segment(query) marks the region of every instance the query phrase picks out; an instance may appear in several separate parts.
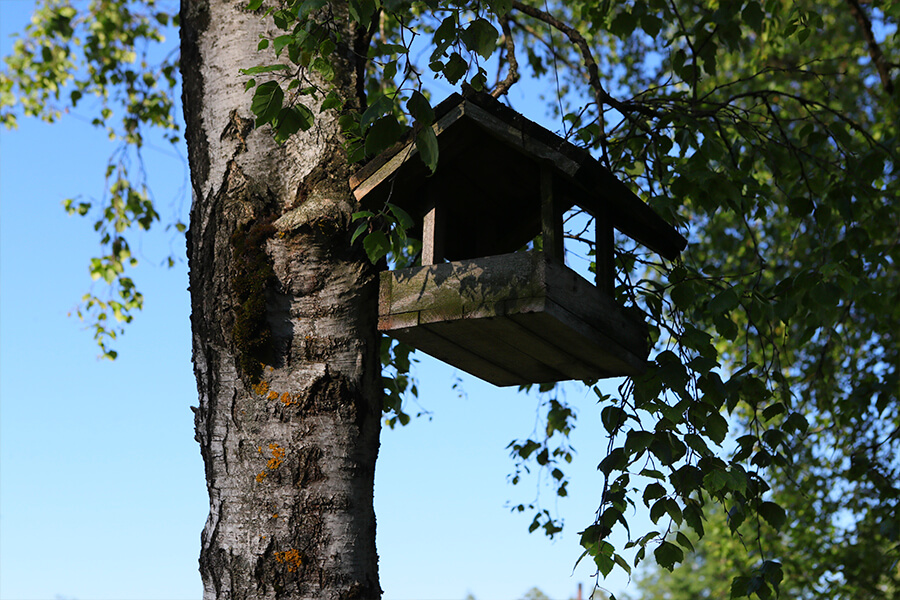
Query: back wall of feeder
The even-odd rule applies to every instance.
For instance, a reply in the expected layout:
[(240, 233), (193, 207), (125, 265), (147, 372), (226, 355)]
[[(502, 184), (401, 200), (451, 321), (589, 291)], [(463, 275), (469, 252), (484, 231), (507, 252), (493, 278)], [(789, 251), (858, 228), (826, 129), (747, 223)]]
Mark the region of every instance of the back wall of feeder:
[[(355, 196), (365, 206), (376, 207), (388, 201), (405, 209), (417, 222), (411, 235), (423, 238), (423, 266), (384, 272), (380, 282), (379, 330), (497, 386), (641, 374), (649, 352), (648, 332), (639, 311), (620, 306), (612, 300), (613, 227), (667, 258), (674, 259), (686, 245), (684, 238), (588, 154), (483, 93), (469, 92), (464, 97), (456, 93), (437, 106), (434, 128), (441, 152), (437, 170), (432, 176), (419, 158), (411, 139), (376, 157), (350, 179)], [(563, 264), (562, 217), (575, 204), (590, 213), (597, 223), (597, 288)], [(544, 238), (544, 252), (516, 252), (541, 233)]]

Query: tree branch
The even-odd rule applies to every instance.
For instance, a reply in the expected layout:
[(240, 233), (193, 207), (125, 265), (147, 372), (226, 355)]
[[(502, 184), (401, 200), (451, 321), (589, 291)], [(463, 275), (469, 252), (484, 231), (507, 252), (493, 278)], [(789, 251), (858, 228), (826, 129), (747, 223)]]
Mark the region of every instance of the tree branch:
[(598, 110), (602, 111), (602, 105), (606, 104), (625, 114), (636, 112), (654, 118), (661, 117), (656, 112), (640, 104), (622, 102), (608, 94), (601, 83), (597, 64), (593, 57), (588, 44), (584, 37), (575, 29), (545, 11), (524, 4), (519, 0), (513, 0), (512, 4), (513, 8), (531, 17), (541, 21), (563, 33), (577, 47), (588, 70), (589, 84), (593, 90), (598, 104)]
[(871, 22), (860, 4), (858, 0), (846, 0), (862, 31), (863, 36), (867, 43), (869, 54), (878, 72), (884, 89), (888, 95), (892, 95), (894, 90), (893, 82), (891, 78), (891, 65), (886, 61), (882, 52), (874, 36)]
[(499, 19), (504, 36), (504, 43), (506, 51), (506, 61), (508, 64), (508, 71), (506, 76), (490, 94), (496, 98), (507, 93), (511, 86), (518, 81), (519, 77), (518, 68), (518, 64), (515, 52), (515, 43), (510, 28), (508, 17), (505, 16)]

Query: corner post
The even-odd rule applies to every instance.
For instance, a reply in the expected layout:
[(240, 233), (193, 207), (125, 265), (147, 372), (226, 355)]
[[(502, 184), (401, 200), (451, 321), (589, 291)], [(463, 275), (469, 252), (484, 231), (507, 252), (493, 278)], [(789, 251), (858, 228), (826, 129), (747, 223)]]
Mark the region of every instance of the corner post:
[(548, 162), (542, 162), (540, 170), (541, 221), (542, 227), (543, 251), (548, 257), (561, 263), (565, 263), (563, 237), (563, 217), (560, 200), (556, 192), (554, 183), (553, 166)]
[(445, 212), (437, 196), (431, 188), (432, 183), (426, 185), (425, 192), (427, 200), (423, 222), (422, 258), (421, 262), (423, 266), (441, 263), (444, 259), (446, 221)]
[(595, 222), (595, 271), (596, 285), (600, 291), (612, 297), (614, 292), (615, 278), (614, 235), (614, 230), (609, 212), (609, 208), (601, 198), (600, 208), (594, 216)]

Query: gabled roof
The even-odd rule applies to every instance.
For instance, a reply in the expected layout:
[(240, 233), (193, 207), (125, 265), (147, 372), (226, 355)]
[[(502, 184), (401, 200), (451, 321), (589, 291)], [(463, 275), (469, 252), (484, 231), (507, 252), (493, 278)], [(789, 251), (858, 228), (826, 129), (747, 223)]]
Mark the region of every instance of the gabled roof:
[(674, 259), (686, 245), (685, 238), (588, 153), (514, 111), (487, 94), (469, 90), (463, 95), (455, 93), (435, 107), (435, 130), (441, 152), (437, 170), (432, 176), (420, 158), (411, 137), (374, 158), (352, 177), (350, 183), (357, 199), (369, 206), (388, 201), (397, 204), (418, 219), (432, 202), (441, 203), (447, 219), (445, 257), (451, 261), (516, 251), (540, 233), (540, 173), (542, 164), (553, 165), (556, 190), (566, 207), (579, 206), (595, 216), (607, 213), (616, 229), (668, 259)]

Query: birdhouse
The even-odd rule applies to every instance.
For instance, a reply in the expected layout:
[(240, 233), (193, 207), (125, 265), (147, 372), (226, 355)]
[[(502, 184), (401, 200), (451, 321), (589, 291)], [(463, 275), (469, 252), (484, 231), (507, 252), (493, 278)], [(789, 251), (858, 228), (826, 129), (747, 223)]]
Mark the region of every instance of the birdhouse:
[[(350, 179), (355, 196), (364, 206), (378, 206), (387, 201), (404, 208), (417, 223), (410, 234), (423, 240), (421, 266), (380, 273), (379, 330), (445, 362), (499, 386), (636, 375), (644, 371), (649, 351), (649, 334), (639, 310), (623, 308), (614, 299), (614, 228), (668, 259), (675, 259), (687, 241), (588, 153), (520, 115), (487, 94), (468, 91), (464, 95), (454, 94), (435, 107), (435, 124), (440, 156), (436, 172), (432, 175), (418, 155), (413, 140), (399, 144), (370, 161)], [(589, 213), (596, 223), (596, 281), (592, 284), (564, 264), (563, 215), (575, 205)], [(540, 234), (542, 251), (524, 250)]]

